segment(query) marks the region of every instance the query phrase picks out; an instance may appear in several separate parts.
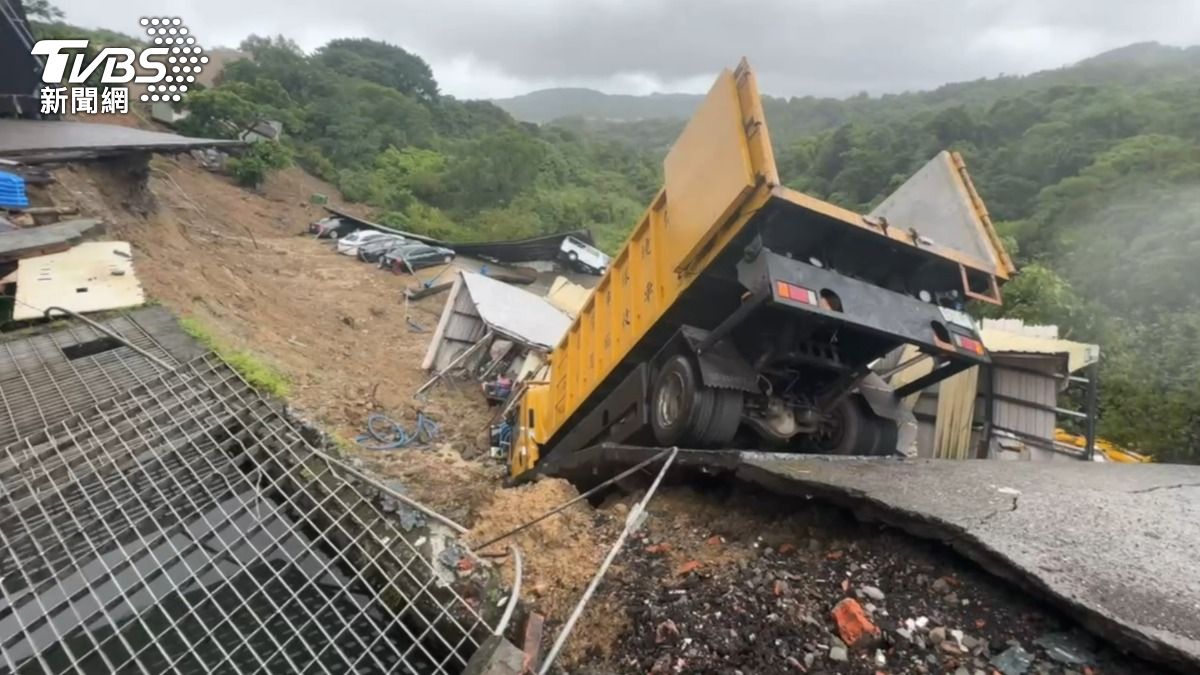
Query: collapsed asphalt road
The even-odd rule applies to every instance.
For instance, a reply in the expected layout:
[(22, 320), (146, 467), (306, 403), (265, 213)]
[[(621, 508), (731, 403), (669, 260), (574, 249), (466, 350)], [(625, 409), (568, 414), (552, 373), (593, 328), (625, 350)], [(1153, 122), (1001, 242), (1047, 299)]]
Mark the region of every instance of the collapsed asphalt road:
[(859, 522), (845, 510), (815, 501), (773, 496), (749, 485), (709, 485), (699, 490), (673, 485), (654, 498), (645, 525), (602, 590), (605, 612), (618, 605), (628, 618), (611, 655), (591, 673), (823, 673), (847, 675), (901, 674), (1010, 675), (1138, 675), (1159, 669), (1121, 654), (1107, 641), (1093, 638), (1060, 613), (981, 569), (938, 542), (921, 540), (883, 524)]
[[(914, 460), (858, 459), (740, 453), (689, 452), (681, 455), (681, 464), (710, 472), (725, 472), (779, 495), (817, 498), (852, 510), (863, 520), (881, 521), (921, 537), (944, 541), (994, 574), (1008, 579), (1035, 599), (1051, 604), (1112, 645), (1182, 673), (1200, 670), (1200, 566), (1195, 565), (1191, 553), (1200, 540), (1200, 468), (1183, 466)], [(604, 446), (546, 466), (555, 473), (577, 479), (644, 458), (646, 450)]]

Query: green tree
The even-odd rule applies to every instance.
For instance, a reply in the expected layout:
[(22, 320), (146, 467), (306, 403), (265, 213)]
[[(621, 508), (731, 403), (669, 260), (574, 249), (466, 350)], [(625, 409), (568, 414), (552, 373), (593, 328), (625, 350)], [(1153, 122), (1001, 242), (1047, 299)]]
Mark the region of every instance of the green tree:
[(229, 158), (226, 162), (226, 170), (239, 185), (255, 188), (259, 187), (271, 173), (287, 167), (291, 162), (290, 152), (281, 144), (275, 141), (259, 141), (251, 145), (249, 149), (239, 156)]
[(401, 48), (384, 42), (361, 38), (359, 39), (335, 39), (318, 50), (315, 55), (316, 62), (342, 75), (369, 81), (419, 99), (428, 101), (438, 98), (438, 88), (431, 69), (425, 61)]
[(31, 20), (39, 20), (47, 22), (56, 21), (63, 19), (65, 15), (61, 9), (51, 3), (47, 0), (25, 0), (24, 5), (25, 15)]
[(226, 89), (221, 88), (190, 92), (185, 99), (185, 106), (190, 114), (178, 123), (177, 127), (183, 133), (190, 136), (231, 139), (236, 138), (253, 123), (260, 119), (260, 110), (257, 105)]

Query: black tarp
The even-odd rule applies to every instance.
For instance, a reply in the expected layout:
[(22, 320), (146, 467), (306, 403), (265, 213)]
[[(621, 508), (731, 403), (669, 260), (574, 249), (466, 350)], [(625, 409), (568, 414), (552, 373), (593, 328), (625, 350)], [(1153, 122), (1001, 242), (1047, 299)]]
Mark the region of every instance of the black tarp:
[(30, 31), (21, 0), (0, 0), (0, 116), (12, 116), (30, 118), (39, 118), (40, 106), (38, 92), (41, 84), (42, 64), (39, 59), (31, 54), (34, 39)]
[(382, 225), (352, 215), (332, 206), (325, 206), (326, 210), (336, 216), (352, 221), (364, 229), (372, 229), (398, 234), (402, 236), (429, 244), (453, 249), (457, 254), (491, 260), (501, 263), (514, 263), (556, 260), (563, 241), (566, 237), (573, 237), (594, 246), (593, 238), (589, 230), (584, 229), (518, 240), (458, 243), (448, 242)]

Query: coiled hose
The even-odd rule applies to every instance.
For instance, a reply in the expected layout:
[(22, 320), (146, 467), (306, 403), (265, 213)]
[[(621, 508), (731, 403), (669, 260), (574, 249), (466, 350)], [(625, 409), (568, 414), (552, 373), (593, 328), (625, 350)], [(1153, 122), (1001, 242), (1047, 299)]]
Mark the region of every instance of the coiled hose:
[(411, 434), (398, 422), (382, 414), (374, 413), (367, 417), (365, 434), (359, 436), (356, 440), (360, 446), (373, 450), (389, 450), (410, 447), (424, 447), (436, 440), (440, 433), (438, 424), (422, 413), (417, 414), (416, 426)]

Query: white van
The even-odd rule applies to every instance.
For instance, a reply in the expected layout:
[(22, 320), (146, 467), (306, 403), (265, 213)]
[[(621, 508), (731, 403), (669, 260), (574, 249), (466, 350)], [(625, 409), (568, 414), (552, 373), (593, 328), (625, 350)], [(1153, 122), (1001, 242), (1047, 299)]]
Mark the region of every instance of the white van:
[(563, 239), (560, 249), (560, 255), (564, 258), (573, 266), (585, 272), (597, 275), (603, 275), (610, 263), (610, 257), (598, 249), (574, 237), (568, 236)]

